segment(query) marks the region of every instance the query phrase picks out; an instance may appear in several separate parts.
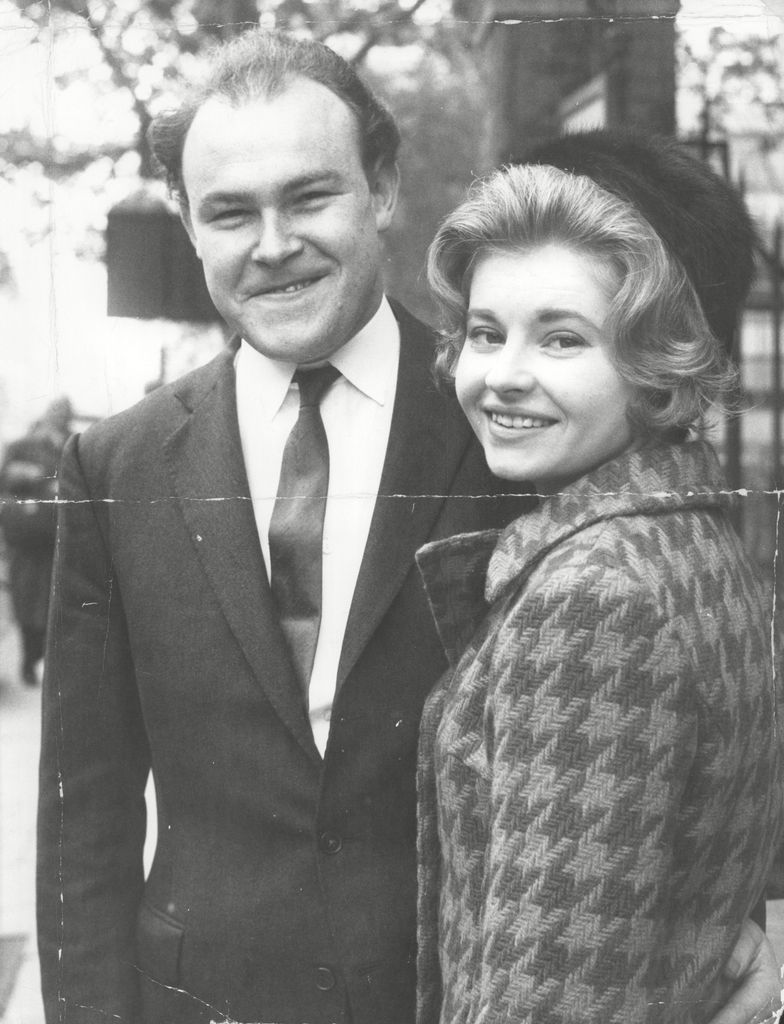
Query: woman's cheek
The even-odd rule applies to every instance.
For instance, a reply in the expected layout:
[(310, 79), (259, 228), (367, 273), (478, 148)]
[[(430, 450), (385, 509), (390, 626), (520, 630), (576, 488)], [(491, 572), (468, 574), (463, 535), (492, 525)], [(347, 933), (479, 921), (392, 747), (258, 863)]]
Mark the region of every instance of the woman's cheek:
[(481, 387), (481, 373), (479, 361), (466, 345), (464, 345), (458, 360), (455, 373), (455, 389), (458, 400), (464, 412), (470, 416), (472, 410), (472, 406)]

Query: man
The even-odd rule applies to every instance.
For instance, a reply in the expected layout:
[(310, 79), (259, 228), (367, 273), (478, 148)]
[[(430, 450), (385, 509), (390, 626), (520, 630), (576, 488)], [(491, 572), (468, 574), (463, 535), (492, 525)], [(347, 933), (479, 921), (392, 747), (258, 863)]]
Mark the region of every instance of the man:
[[(415, 752), (421, 704), (444, 663), (412, 559), (427, 539), (501, 524), (520, 503), (493, 498), (493, 482), (456, 406), (430, 384), (431, 338), (424, 327), (383, 297), (379, 237), (392, 218), (397, 190), (396, 127), (347, 66), (326, 47), (254, 31), (225, 48), (207, 82), (177, 114), (159, 121), (154, 137), (215, 302), (238, 340), (213, 362), (71, 442), (60, 471), (63, 505), (45, 690), (39, 842), (39, 934), (47, 1020), (194, 1024), (205, 1020), (374, 1024), (404, 1024), (415, 1019)], [(151, 765), (157, 794), (158, 844), (149, 879), (143, 879), (144, 784)], [(758, 948), (748, 936), (738, 953), (745, 963)]]

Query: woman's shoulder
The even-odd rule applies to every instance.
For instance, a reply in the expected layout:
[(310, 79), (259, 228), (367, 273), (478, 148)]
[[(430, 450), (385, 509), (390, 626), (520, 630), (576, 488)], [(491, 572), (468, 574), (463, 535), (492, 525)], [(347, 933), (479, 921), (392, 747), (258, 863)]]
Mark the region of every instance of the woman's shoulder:
[[(542, 649), (551, 641), (560, 645), (584, 634), (585, 651), (602, 658), (644, 639), (653, 662), (674, 668), (713, 704), (737, 699), (742, 685), (757, 694), (769, 687), (768, 613), (754, 571), (720, 512), (692, 509), (657, 515), (618, 516), (589, 524), (549, 549), (526, 577), (505, 593), (495, 606), (499, 628)], [(753, 671), (741, 664), (750, 654), (755, 667)]]
[(661, 445), (624, 453), (542, 502), (534, 512), (515, 521), (503, 534), (489, 566), (489, 588), (498, 593), (515, 580), (527, 578), (539, 567), (539, 574), (563, 571), (569, 576), (584, 567), (588, 573), (597, 562), (603, 562), (607, 571), (634, 578), (641, 569), (645, 571), (651, 563), (676, 562), (681, 555), (697, 559), (694, 551), (710, 543), (725, 549), (731, 532), (726, 493), (712, 448), (697, 442), (681, 445)]
[(672, 556), (679, 546), (676, 529), (666, 521), (669, 517), (654, 517), (644, 514), (637, 514), (597, 519), (568, 534), (541, 552), (541, 556), (532, 562), (527, 573), (521, 573), (520, 582), (528, 596), (541, 589), (554, 593), (564, 588), (567, 592), (595, 586), (631, 594), (644, 592), (649, 585), (662, 583), (662, 560)]
[(551, 548), (495, 603), (496, 613), (505, 616), (514, 631), (524, 628), (532, 641), (537, 630), (572, 632), (586, 629), (605, 632), (609, 625), (616, 634), (642, 628), (650, 635), (662, 629), (670, 616), (667, 589), (660, 570), (641, 544), (641, 531), (645, 531), (647, 524), (641, 523), (637, 529), (629, 522), (612, 519), (594, 523), (567, 537)]
[(636, 591), (648, 587), (655, 593), (676, 583), (696, 579), (724, 581), (740, 573), (745, 576), (750, 570), (749, 560), (741, 548), (727, 511), (720, 507), (676, 507), (654, 511), (632, 510), (600, 516), (565, 534), (540, 552), (540, 557), (530, 560), (529, 571), (520, 574), (527, 579), (528, 589), (541, 585), (565, 584), (570, 587), (596, 580), (607, 586)]
[(606, 601), (610, 596), (665, 611), (668, 616), (684, 615), (693, 620), (706, 610), (714, 611), (722, 620), (734, 616), (741, 621), (763, 614), (757, 577), (725, 513), (719, 510), (679, 509), (657, 515), (643, 514), (616, 516), (589, 524), (547, 550), (518, 589), (520, 599), (530, 601), (537, 594), (576, 600), (592, 593)]

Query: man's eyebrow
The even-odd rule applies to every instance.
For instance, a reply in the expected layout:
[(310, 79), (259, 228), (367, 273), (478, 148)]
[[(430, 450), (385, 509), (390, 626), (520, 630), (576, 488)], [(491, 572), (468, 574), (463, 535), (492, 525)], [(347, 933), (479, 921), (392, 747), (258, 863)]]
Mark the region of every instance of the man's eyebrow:
[(316, 186), (334, 186), (338, 184), (343, 180), (340, 174), (335, 171), (325, 171), (301, 175), (300, 177), (292, 179), (285, 184), (283, 191), (286, 193), (298, 192), (304, 189)]
[[(292, 194), (313, 187), (337, 187), (343, 180), (338, 172), (326, 171), (321, 173), (305, 174), (285, 182), (281, 190), (284, 195)], [(242, 202), (254, 198), (255, 194), (252, 189), (238, 188), (236, 189), (217, 189), (213, 191), (209, 191), (202, 196), (197, 206), (198, 210), (218, 205), (237, 202)]]
[(236, 190), (221, 190), (209, 191), (201, 197), (196, 207), (198, 211), (216, 206), (244, 201), (252, 197), (252, 193), (248, 190), (234, 189)]

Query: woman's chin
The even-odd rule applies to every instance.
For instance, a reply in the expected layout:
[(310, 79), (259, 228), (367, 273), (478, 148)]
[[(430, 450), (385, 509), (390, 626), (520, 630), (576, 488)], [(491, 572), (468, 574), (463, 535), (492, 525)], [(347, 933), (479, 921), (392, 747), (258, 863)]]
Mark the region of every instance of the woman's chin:
[(531, 481), (531, 473), (524, 468), (507, 459), (498, 458), (496, 452), (485, 448), (485, 456), (488, 467), (493, 475), (499, 479), (515, 482)]

